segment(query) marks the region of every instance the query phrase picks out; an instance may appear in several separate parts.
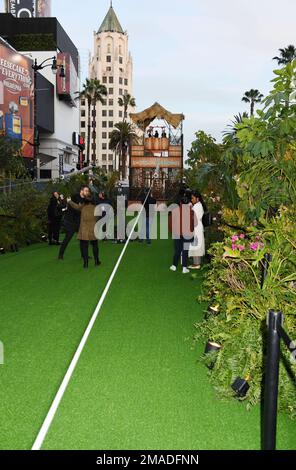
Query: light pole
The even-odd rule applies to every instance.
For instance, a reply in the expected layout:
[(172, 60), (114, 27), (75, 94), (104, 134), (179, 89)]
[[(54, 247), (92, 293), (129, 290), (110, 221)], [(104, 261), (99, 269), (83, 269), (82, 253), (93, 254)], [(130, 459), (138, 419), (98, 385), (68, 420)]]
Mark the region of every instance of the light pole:
[[(53, 74), (57, 74), (59, 67), (60, 69), (60, 77), (65, 78), (65, 71), (63, 65), (58, 65), (56, 57), (52, 57), (46, 59), (39, 64), (38, 63), (36, 58), (31, 68), (34, 70), (34, 142), (33, 146), (34, 150), (34, 176), (39, 182), (40, 178), (40, 170), (39, 147), (40, 143), (39, 138), (39, 134), (37, 120), (37, 72), (47, 67), (51, 67)], [(46, 63), (50, 61), (52, 63)]]

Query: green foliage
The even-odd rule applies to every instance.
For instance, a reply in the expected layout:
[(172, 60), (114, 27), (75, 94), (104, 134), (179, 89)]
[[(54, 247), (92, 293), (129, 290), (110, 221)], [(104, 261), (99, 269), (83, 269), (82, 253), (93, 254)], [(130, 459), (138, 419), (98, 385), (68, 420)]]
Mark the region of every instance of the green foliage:
[[(43, 234), (47, 233), (47, 206), (52, 192), (57, 191), (66, 197), (78, 193), (82, 185), (89, 185), (89, 177), (86, 175), (76, 175), (66, 180), (60, 180), (48, 183), (41, 191), (35, 184), (27, 182), (16, 187), (10, 192), (0, 193), (0, 246), (8, 250), (13, 245), (24, 246), (27, 242), (32, 243), (40, 241)], [(93, 173), (92, 182), (97, 189), (105, 191), (112, 200), (112, 198), (118, 178), (117, 173), (111, 174), (107, 174), (100, 169), (95, 169)]]
[[(248, 377), (251, 388), (245, 399), (249, 406), (261, 402), (262, 378), (264, 372), (266, 316), (269, 309), (283, 310), (286, 320), (285, 326), (292, 337), (296, 337), (296, 247), (294, 233), (295, 211), (283, 209), (279, 215), (270, 221), (261, 220), (261, 230), (251, 226), (247, 229), (247, 235), (238, 233), (211, 248), (214, 259), (203, 288), (203, 300), (219, 306), (219, 313), (196, 325), (197, 331), (196, 339), (210, 340), (220, 343), (223, 347), (219, 353), (215, 368), (211, 373), (211, 377), (219, 394), (225, 396), (232, 396), (230, 386), (237, 377)], [(280, 406), (296, 418), (295, 384), (291, 377), (290, 370), (296, 374), (296, 364), (290, 361), (289, 356), (283, 347), (284, 360), (282, 365), (280, 387)], [(266, 253), (272, 253), (272, 260), (263, 289), (261, 289), (262, 261)], [(288, 365), (289, 373), (284, 369)]]
[[(224, 199), (223, 220), (224, 241), (213, 245), (211, 252), (213, 259), (211, 267), (207, 272), (201, 299), (217, 307), (218, 312), (197, 325), (196, 340), (213, 341), (220, 343), (222, 347), (218, 354), (215, 367), (209, 373), (219, 396), (234, 397), (231, 385), (237, 377), (246, 378), (252, 387), (244, 399), (249, 407), (261, 401), (266, 349), (266, 316), (270, 309), (282, 310), (285, 315), (285, 326), (292, 339), (296, 339), (296, 245), (295, 241), (296, 225), (296, 99), (296, 59), (280, 70), (276, 70), (272, 90), (263, 102), (264, 108), (249, 118), (245, 115), (224, 138), (222, 153), (218, 165), (221, 170), (226, 160), (231, 170), (230, 174), (235, 184), (239, 200), (236, 210)], [(279, 388), (280, 408), (296, 419), (296, 365), (283, 345)], [(273, 255), (263, 290), (261, 283), (263, 257), (267, 253)], [(203, 358), (207, 364), (210, 358)]]
[(13, 47), (17, 50), (22, 51), (54, 51), (57, 49), (57, 45), (54, 34), (50, 33), (44, 33), (40, 34), (18, 34), (14, 36), (11, 43)]
[[(188, 154), (187, 165), (190, 167), (184, 171), (184, 179), (187, 185), (193, 189), (197, 189), (202, 193), (206, 195), (206, 201), (213, 213), (217, 216), (223, 205), (227, 204), (230, 207), (235, 208), (238, 201), (234, 176), (235, 175), (233, 163), (226, 158), (225, 149), (224, 145), (217, 144), (215, 139), (202, 131), (196, 132), (196, 139), (192, 144), (191, 149)], [(215, 207), (211, 203), (212, 199), (216, 202)]]

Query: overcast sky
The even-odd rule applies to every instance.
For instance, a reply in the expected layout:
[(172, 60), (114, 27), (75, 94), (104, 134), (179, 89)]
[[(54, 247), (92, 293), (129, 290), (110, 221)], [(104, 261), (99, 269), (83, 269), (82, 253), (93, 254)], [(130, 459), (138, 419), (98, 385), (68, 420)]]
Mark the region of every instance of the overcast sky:
[[(290, 0), (172, 0), (113, 0), (113, 5), (122, 26), (129, 34), (129, 45), (134, 61), (134, 95), (137, 101), (137, 112), (158, 101), (172, 112), (182, 112), (186, 115), (185, 128), (185, 142), (188, 149), (196, 131), (202, 129), (221, 140), (221, 134), (234, 114), (248, 110), (248, 106), (240, 101), (244, 93), (251, 88), (257, 88), (265, 95), (271, 88), (272, 71), (277, 65), (271, 58), (277, 54), (279, 48), (296, 43), (295, 25), (296, 17), (296, 0)], [(53, 12), (79, 49), (82, 57), (82, 62), (86, 67), (88, 52), (93, 48), (93, 31), (98, 29), (110, 5), (110, 0), (52, 0)]]

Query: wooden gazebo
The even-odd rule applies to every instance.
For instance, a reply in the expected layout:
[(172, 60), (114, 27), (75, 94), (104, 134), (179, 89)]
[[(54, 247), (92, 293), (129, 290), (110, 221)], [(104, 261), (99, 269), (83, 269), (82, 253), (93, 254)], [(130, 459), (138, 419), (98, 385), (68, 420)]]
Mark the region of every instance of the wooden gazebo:
[[(137, 142), (132, 144), (130, 150), (130, 186), (131, 196), (134, 200), (143, 190), (151, 187), (153, 181), (153, 192), (156, 198), (160, 200), (165, 200), (169, 198), (172, 188), (181, 169), (183, 169), (183, 158), (184, 154), (183, 143), (183, 122), (185, 118), (183, 114), (174, 114), (170, 112), (157, 103), (152, 106), (139, 113), (133, 113), (129, 115), (138, 128), (140, 137)], [(155, 178), (155, 174), (159, 175)]]

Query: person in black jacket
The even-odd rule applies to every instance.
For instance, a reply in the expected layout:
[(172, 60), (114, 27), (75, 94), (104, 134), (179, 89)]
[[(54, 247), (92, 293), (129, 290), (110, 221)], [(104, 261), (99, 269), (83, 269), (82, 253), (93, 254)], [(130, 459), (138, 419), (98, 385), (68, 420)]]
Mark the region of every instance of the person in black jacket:
[[(81, 214), (77, 210), (73, 209), (69, 204), (65, 213), (64, 220), (63, 224), (65, 229), (65, 237), (62, 243), (59, 253), (59, 259), (63, 261), (65, 251), (73, 237), (79, 230), (80, 224), (80, 218)], [(84, 200), (90, 197), (90, 191), (88, 187), (85, 186), (81, 188), (80, 193), (76, 195), (71, 198), (74, 203), (79, 204), (83, 204)]]
[(61, 200), (58, 192), (54, 192), (51, 198), (47, 209), (48, 221), (48, 237), (49, 245), (59, 245), (59, 237), (61, 225), (63, 210), (63, 204)]

